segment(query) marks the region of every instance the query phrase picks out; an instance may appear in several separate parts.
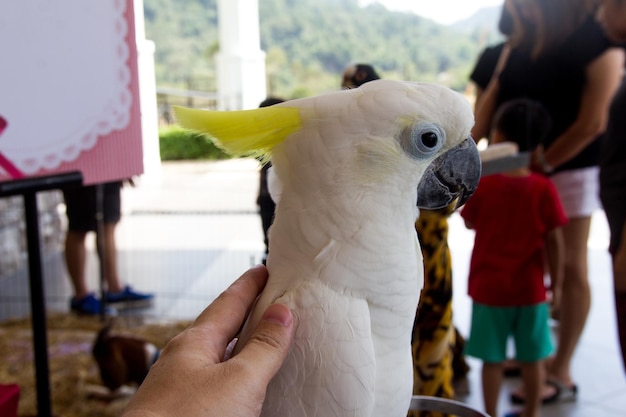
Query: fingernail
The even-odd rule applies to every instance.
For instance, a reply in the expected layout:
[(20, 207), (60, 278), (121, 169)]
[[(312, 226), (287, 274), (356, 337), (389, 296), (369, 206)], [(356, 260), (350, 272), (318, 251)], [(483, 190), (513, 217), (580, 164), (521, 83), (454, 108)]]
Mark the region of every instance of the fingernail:
[(289, 308), (282, 304), (273, 304), (266, 310), (263, 316), (263, 320), (266, 321), (282, 325), (282, 326), (287, 327), (291, 325), (293, 321), (293, 315)]

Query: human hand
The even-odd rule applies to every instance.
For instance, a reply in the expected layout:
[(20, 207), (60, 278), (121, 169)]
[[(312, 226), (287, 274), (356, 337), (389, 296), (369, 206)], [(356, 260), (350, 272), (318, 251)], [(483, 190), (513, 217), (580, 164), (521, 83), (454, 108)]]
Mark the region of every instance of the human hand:
[(240, 352), (231, 358), (224, 360), (227, 348), (246, 318), (256, 298), (267, 282), (267, 269), (263, 266), (257, 266), (247, 271), (198, 316), (192, 325), (169, 342), (126, 408), (121, 417), (209, 416), (232, 417), (252, 417), (260, 414), (268, 383), (280, 368), (292, 344), (295, 328), (293, 314), (284, 304), (272, 304), (265, 312), (261, 321), (250, 339)]
[(539, 145), (531, 154), (530, 163), (530, 169), (534, 172), (542, 174), (547, 175), (553, 172), (554, 168), (546, 162), (545, 154), (545, 150), (543, 145)]

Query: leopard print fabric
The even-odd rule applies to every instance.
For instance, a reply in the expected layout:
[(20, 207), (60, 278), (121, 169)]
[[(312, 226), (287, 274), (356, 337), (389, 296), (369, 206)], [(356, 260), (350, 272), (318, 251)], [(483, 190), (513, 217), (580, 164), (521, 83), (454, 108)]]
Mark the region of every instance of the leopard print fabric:
[[(448, 218), (453, 211), (453, 205), (439, 210), (420, 210), (420, 215), (415, 224), (422, 251), (424, 262), (424, 287), (421, 294), (413, 330), (412, 341), (414, 383), (413, 394), (418, 395), (426, 395), (453, 399), (454, 391), (452, 383), (455, 375), (454, 367), (459, 367), (464, 377), (469, 369), (456, 345), (457, 335), (462, 340), (452, 323), (452, 268), (450, 251), (447, 243), (448, 233)], [(408, 417), (441, 417), (449, 415), (437, 412), (423, 411), (410, 411)]]

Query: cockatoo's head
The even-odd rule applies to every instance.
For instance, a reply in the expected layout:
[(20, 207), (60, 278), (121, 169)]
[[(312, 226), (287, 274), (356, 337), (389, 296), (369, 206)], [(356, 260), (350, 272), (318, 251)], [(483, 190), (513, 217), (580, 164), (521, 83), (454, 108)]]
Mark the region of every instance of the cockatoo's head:
[(412, 184), (417, 188), (417, 206), (432, 209), (443, 207), (457, 200), (457, 206), (463, 204), (477, 187), (481, 168), (479, 154), (470, 135), (473, 119), (472, 109), (464, 97), (448, 88), (436, 84), (381, 80), (365, 83), (358, 89), (340, 91), (314, 97), (289, 101), (269, 107), (243, 111), (219, 112), (175, 108), (176, 118), (182, 126), (207, 133), (225, 150), (234, 155), (251, 154), (273, 160), (280, 182), (291, 181), (294, 172), (298, 172), (300, 187), (313, 187), (321, 190), (320, 195), (328, 195), (329, 187), (366, 188), (373, 184), (387, 188), (396, 186), (399, 181), (418, 181)]

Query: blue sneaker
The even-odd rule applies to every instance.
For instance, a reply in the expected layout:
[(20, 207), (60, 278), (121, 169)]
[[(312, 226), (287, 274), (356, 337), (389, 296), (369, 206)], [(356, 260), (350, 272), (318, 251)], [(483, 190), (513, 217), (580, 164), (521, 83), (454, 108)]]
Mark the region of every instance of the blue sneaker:
[[(70, 301), (70, 310), (75, 312), (79, 314), (88, 315), (97, 315), (101, 314), (102, 303), (91, 293), (86, 296), (80, 299), (75, 298), (77, 297), (72, 297)], [(113, 308), (107, 305), (105, 309), (105, 314), (108, 315), (113, 316), (117, 314), (117, 311)]]
[(130, 286), (126, 286), (122, 291), (117, 293), (109, 292), (105, 295), (107, 303), (123, 303), (124, 305), (137, 307), (142, 306), (149, 305), (154, 297), (154, 294), (144, 293), (140, 293), (133, 290)]

